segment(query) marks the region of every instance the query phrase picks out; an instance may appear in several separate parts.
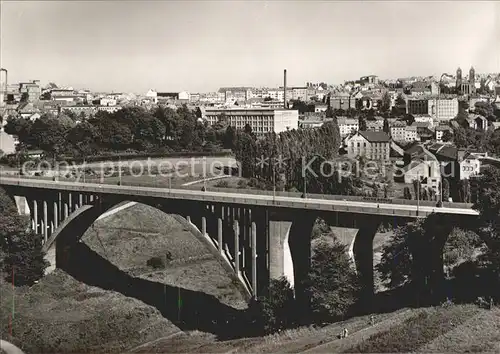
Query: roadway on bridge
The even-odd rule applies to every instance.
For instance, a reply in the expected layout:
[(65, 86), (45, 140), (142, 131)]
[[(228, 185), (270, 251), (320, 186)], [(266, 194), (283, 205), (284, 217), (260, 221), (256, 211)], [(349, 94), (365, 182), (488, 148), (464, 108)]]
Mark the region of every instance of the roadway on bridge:
[(195, 190), (181, 189), (170, 189), (149, 187), (123, 186), (100, 184), (53, 181), (30, 179), (21, 179), (0, 177), (0, 185), (6, 185), (80, 192), (126, 195), (137, 197), (151, 197), (171, 199), (180, 199), (226, 203), (233, 203), (251, 205), (262, 205), (288, 208), (331, 211), (344, 211), (357, 213), (420, 217), (436, 212), (444, 214), (473, 215), (479, 215), (477, 211), (470, 208), (456, 208), (394, 204), (388, 204), (366, 201), (337, 200), (313, 198), (290, 197), (239, 193), (228, 193), (207, 191), (203, 192)]

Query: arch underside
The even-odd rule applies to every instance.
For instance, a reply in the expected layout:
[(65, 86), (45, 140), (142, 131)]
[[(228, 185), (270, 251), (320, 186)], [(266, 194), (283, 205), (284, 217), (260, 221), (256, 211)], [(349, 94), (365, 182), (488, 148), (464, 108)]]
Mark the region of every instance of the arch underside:
[[(219, 250), (217, 236), (207, 232), (203, 234), (201, 226), (199, 222), (189, 220), (196, 214), (195, 220), (199, 220), (203, 217), (207, 220), (217, 219), (206, 206), (194, 208), (193, 204), (183, 203), (178, 201), (165, 203), (166, 202), (158, 203), (154, 201), (141, 200), (133, 201), (119, 201), (107, 202), (101, 199), (99, 202), (83, 205), (74, 211), (55, 228), (53, 233), (47, 239), (43, 247), (44, 251), (52, 255), (51, 261), (55, 261), (55, 266), (61, 262), (61, 254), (65, 248), (69, 247), (79, 241), (85, 233), (100, 216), (107, 212), (111, 211), (131, 202), (140, 203), (150, 206), (170, 215), (201, 242), (220, 263), (231, 278), (237, 283), (240, 290), (245, 297), (249, 299), (252, 295), (252, 290), (247, 277), (243, 276), (243, 270), (236, 274), (234, 257), (231, 253), (230, 248), (224, 242), (221, 253)], [(53, 264), (51, 268), (55, 268)]]

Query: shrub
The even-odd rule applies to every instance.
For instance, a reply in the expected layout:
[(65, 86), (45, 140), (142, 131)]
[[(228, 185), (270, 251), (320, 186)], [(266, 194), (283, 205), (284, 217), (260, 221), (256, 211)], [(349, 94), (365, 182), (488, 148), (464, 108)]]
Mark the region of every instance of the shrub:
[(239, 188), (243, 189), (247, 187), (248, 183), (245, 179), (240, 179), (238, 182), (238, 188)]
[(12, 275), (14, 272), (14, 284), (19, 286), (26, 285), (31, 285), (43, 276), (47, 263), (44, 259), (44, 254), (42, 251), (42, 237), (26, 230), (28, 226), (28, 221), (18, 215), (16, 206), (3, 189), (0, 189), (0, 248), (3, 256), (2, 263), (2, 269), (7, 275), (8, 282), (12, 281)]
[(161, 257), (151, 257), (147, 262), (147, 266), (151, 267), (155, 269), (161, 269), (165, 268), (165, 260)]
[(311, 237), (313, 240), (318, 238), (324, 235), (332, 233), (331, 232), (331, 230), (328, 224), (322, 219), (318, 218), (314, 224), (312, 232)]
[(43, 277), (45, 269), (49, 264), (44, 258), (44, 254), (42, 251), (42, 236), (29, 231), (27, 232), (20, 232), (7, 238), (2, 246), (5, 253), (5, 257), (3, 261), (3, 271), (7, 274), (6, 281), (14, 281), (14, 285), (19, 286), (27, 285), (30, 286)]
[(342, 318), (346, 316), (358, 299), (360, 287), (356, 274), (346, 253), (346, 247), (335, 238), (333, 244), (325, 241), (320, 241), (315, 248), (311, 260), (311, 268), (306, 286), (306, 288), (311, 300), (311, 305), (312, 317), (315, 322), (323, 322)]
[(215, 185), (215, 187), (220, 188), (228, 188), (229, 186), (228, 182), (224, 180), (220, 180), (222, 181), (218, 181)]
[(249, 305), (248, 311), (250, 315), (250, 319), (254, 326), (256, 332), (265, 333), (267, 334), (295, 326), (297, 324), (296, 311), (294, 301), (293, 291), (289, 282), (283, 276), (279, 279), (275, 279), (271, 280), (269, 288), (269, 295), (258, 300), (252, 300)]

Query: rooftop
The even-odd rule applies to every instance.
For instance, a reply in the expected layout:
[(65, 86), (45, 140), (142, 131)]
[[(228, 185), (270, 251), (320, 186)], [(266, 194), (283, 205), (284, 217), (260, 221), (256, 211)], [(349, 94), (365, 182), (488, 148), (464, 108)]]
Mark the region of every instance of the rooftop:
[(389, 136), (384, 132), (364, 131), (359, 131), (359, 134), (362, 136), (370, 142), (388, 142), (391, 140)]

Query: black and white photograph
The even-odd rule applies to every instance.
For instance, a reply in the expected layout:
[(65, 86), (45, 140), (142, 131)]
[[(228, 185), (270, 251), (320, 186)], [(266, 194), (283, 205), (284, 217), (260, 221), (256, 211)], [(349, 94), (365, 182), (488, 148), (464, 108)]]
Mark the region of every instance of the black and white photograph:
[(291, 0), (0, 0), (0, 354), (168, 353), (500, 353), (500, 1)]

